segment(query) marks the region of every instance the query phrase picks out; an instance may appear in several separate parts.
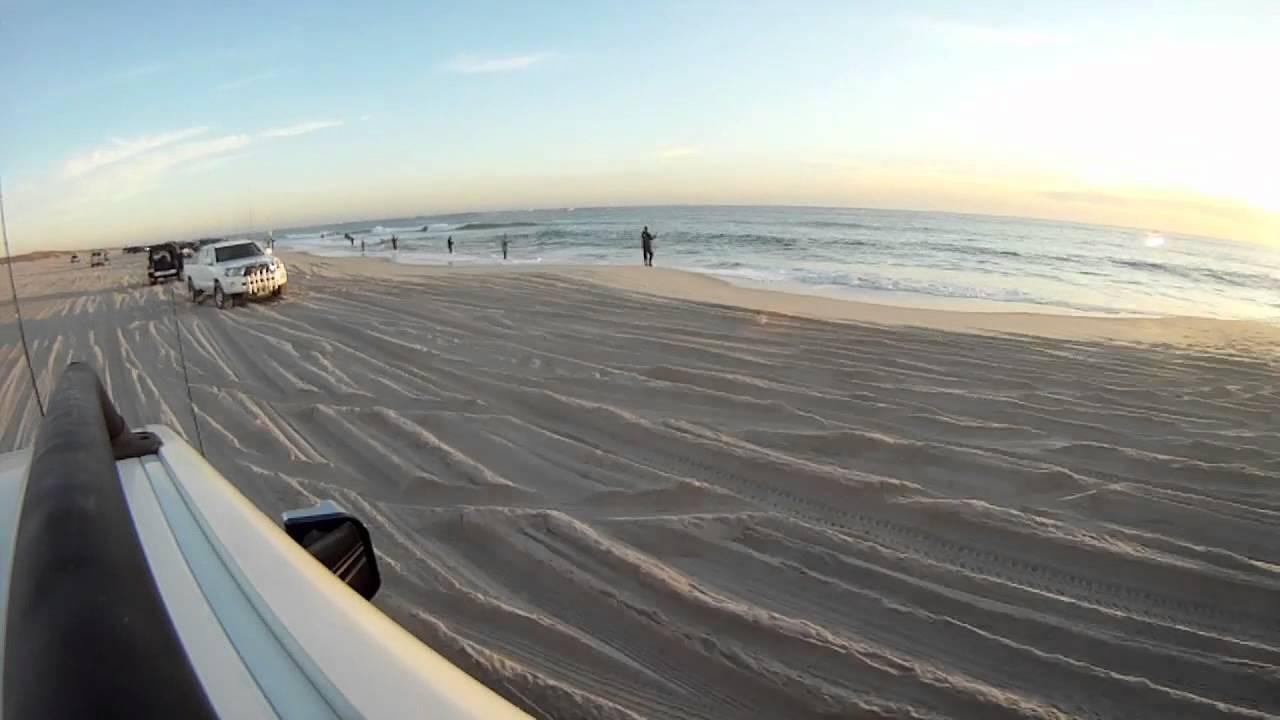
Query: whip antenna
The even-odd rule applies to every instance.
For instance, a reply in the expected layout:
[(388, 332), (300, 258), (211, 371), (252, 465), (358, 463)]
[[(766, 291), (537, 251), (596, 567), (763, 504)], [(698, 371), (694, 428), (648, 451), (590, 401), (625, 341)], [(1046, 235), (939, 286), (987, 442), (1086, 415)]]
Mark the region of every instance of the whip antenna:
[(10, 248), (7, 226), (4, 210), (3, 185), (0, 179), (0, 232), (3, 236), (8, 276), (11, 288), (17, 325), (26, 363), (28, 367), (31, 384), (40, 414), (43, 418), (45, 411), (45, 407), (41, 397), (32, 362), (22, 317), (20, 310), (18, 294), (13, 269), (14, 257)]
[(178, 353), (181, 366), (194, 428), (195, 439), (201, 455), (205, 457), (205, 449), (203, 444), (198, 416), (194, 403), (193, 397), (184, 350), (184, 346), (182, 338), (183, 332), (178, 313), (176, 294), (171, 284), (169, 289)]

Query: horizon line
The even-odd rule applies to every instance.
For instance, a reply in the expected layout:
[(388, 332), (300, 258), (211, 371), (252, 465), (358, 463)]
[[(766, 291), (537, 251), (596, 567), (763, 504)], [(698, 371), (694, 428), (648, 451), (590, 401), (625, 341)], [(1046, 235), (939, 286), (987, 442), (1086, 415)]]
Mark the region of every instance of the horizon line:
[[(635, 204), (585, 205), (554, 204), (519, 208), (463, 210), (445, 212), (359, 217), (353, 219), (332, 221), (328, 223), (341, 225), (380, 221), (428, 219), (464, 215), (533, 212), (660, 208), (761, 208), (903, 212), (938, 215), (950, 215), (1073, 225), (1082, 227), (1156, 233), (1194, 239), (1250, 245), (1267, 244), (1261, 242), (1147, 227), (1127, 226), (1031, 215), (1011, 215), (974, 211), (926, 209), (903, 207), (851, 206), (814, 204), (760, 203), (640, 203)], [(313, 223), (259, 228), (230, 234), (227, 236), (316, 228), (326, 223)]]

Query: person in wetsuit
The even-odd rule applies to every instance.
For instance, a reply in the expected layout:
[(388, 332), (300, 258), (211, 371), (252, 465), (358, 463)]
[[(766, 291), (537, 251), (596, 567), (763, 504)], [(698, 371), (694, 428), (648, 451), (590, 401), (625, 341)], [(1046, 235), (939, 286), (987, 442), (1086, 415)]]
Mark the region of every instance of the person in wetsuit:
[(653, 241), (655, 236), (651, 234), (647, 226), (644, 226), (641, 236), (642, 246), (642, 250), (644, 265), (652, 268), (654, 255), (653, 248)]
[(447, 246), (449, 254), (453, 254), (454, 250), (454, 243), (452, 239), (451, 234), (447, 239)]
[(509, 245), (508, 236), (504, 233), (501, 243), (502, 254), (504, 260), (508, 259), (508, 247)]

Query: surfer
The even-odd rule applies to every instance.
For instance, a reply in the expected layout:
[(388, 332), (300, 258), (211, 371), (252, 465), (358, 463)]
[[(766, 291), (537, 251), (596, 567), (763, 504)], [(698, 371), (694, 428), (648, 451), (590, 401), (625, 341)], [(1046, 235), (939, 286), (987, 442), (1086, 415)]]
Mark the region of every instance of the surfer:
[(447, 239), (447, 248), (449, 254), (453, 254), (454, 250), (454, 243), (450, 234)]
[(397, 236), (393, 234), (391, 238), (391, 242), (393, 250), (398, 250), (398, 240)]
[(509, 244), (508, 237), (505, 233), (502, 238), (501, 244), (502, 254), (504, 260), (508, 259), (508, 248)]
[(360, 241), (361, 247), (361, 252), (363, 256), (365, 253), (366, 246), (365, 241), (366, 240), (362, 237)]
[(647, 226), (644, 226), (641, 236), (643, 260), (645, 266), (652, 267), (654, 255), (653, 248), (653, 241), (655, 236), (651, 234)]
[(344, 238), (348, 240), (352, 247), (354, 248), (354, 238), (349, 234), (351, 233), (344, 233)]

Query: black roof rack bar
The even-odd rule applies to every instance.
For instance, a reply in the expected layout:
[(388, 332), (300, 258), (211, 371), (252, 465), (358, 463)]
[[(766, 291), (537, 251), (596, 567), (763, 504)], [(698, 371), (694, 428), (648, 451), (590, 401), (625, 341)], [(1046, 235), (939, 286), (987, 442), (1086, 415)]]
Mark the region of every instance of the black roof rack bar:
[(15, 539), (4, 639), (3, 716), (6, 720), (73, 718), (211, 718), (216, 717), (183, 649), (156, 586), (135, 528), (113, 461), (155, 451), (159, 443), (153, 435), (131, 433), (106, 394), (94, 370), (85, 363), (72, 363), (65, 369), (53, 393), (36, 438)]

